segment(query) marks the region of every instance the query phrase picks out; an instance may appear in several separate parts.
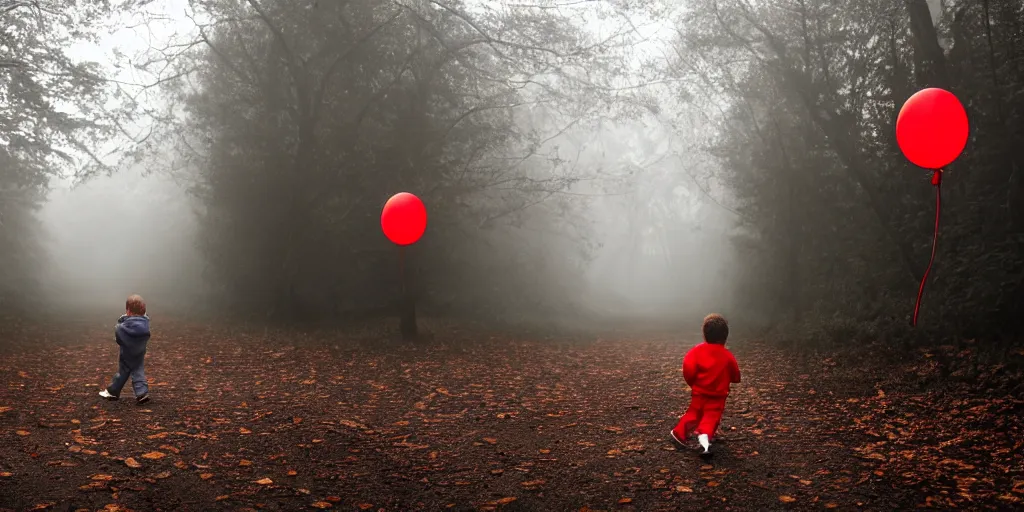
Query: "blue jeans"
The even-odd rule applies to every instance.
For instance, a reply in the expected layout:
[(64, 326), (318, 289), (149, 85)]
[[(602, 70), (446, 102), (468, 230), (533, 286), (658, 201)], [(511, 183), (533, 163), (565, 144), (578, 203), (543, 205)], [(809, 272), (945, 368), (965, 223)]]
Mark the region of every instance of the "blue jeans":
[(144, 371), (144, 360), (140, 360), (137, 366), (134, 368), (129, 367), (123, 358), (119, 358), (118, 367), (118, 371), (115, 375), (111, 384), (107, 389), (108, 393), (115, 396), (119, 396), (129, 377), (131, 377), (134, 393), (136, 397), (140, 397), (148, 393), (148, 385)]

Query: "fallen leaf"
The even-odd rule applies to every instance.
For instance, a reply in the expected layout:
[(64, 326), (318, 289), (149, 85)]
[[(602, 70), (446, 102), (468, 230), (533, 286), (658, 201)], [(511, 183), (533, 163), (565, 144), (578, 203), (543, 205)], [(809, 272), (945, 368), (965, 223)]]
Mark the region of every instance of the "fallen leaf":
[(0, 408), (0, 413), (4, 413), (13, 410), (13, 408), (8, 406), (3, 406), (1, 407)]
[(199, 475), (202, 480), (207, 480), (213, 477), (215, 475), (212, 473), (202, 473)]
[(330, 503), (325, 501), (316, 501), (318, 502), (314, 502), (311, 506), (318, 509), (326, 509), (331, 508), (334, 506)]
[(350, 420), (343, 419), (338, 421), (339, 424), (352, 428), (361, 429), (366, 429), (367, 427), (360, 423)]
[(373, 504), (367, 503), (363, 503), (358, 505), (358, 507), (362, 510), (367, 510), (373, 507)]
[(326, 501), (333, 503), (338, 503), (342, 501), (341, 497), (331, 495), (325, 498)]
[(157, 460), (162, 458), (167, 455), (163, 453), (158, 451), (153, 451), (142, 455), (142, 458), (147, 459), (153, 460)]
[(242, 427), (240, 428), (239, 429), (239, 433), (244, 435), (247, 434), (251, 434), (251, 430)]
[(547, 481), (540, 479), (536, 480), (534, 480), (522, 482), (521, 485), (524, 487), (530, 487), (542, 485)]
[(43, 503), (35, 505), (32, 510), (44, 510), (49, 508), (56, 504), (52, 502), (46, 502), (48, 503)]
[(251, 466), (252, 464), (252, 462), (248, 460), (244, 459), (241, 459), (239, 462), (239, 466)]
[(273, 481), (269, 478), (263, 478), (261, 479), (256, 481), (255, 483), (262, 485), (269, 485), (273, 484)]
[(795, 500), (797, 499), (787, 495), (781, 495), (778, 500), (784, 503), (792, 503), (798, 500)]
[(682, 485), (679, 485), (675, 487), (676, 492), (688, 493), (692, 493), (693, 491), (694, 490), (690, 487)]
[(496, 438), (483, 438), (483, 442), (484, 441), (490, 444), (496, 444), (497, 440)]
[(838, 504), (833, 502), (829, 502), (824, 505), (826, 509), (833, 509), (838, 508), (839, 505)]
[(93, 480), (100, 481), (109, 481), (113, 479), (113, 476), (108, 474), (96, 474), (91, 476), (92, 481)]
[(215, 498), (215, 501), (221, 501), (229, 499), (230, 496), (228, 495), (220, 495)]
[(17, 430), (16, 433), (17, 435), (22, 436), (26, 436), (30, 435), (30, 432), (23, 430)]
[(517, 498), (515, 497), (505, 497), (495, 501), (494, 503), (500, 505), (505, 505), (513, 502), (517, 500)]
[(124, 461), (127, 466), (131, 468), (141, 468), (142, 464), (137, 461), (133, 458), (129, 457)]
[(153, 478), (158, 479), (165, 479), (170, 477), (171, 473), (169, 471), (165, 471), (157, 474), (153, 476)]
[(289, 470), (288, 472), (287, 470), (287, 476), (295, 476), (297, 475), (297, 471), (293, 470)]
[(632, 499), (630, 498), (622, 498), (617, 502), (620, 504), (627, 504), (632, 502)]
[(6, 478), (9, 477), (13, 476), (13, 473), (4, 471), (2, 472), (0, 472), (0, 477)]

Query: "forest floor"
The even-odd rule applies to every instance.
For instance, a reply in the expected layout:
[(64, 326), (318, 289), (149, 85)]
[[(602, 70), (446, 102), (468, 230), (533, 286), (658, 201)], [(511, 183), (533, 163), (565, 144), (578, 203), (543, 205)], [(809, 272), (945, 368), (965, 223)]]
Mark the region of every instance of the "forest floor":
[(116, 367), (116, 349), (107, 324), (3, 325), (0, 369), (0, 510), (468, 510), (830, 510), (904, 510), (916, 507), (1002, 509), (1024, 506), (1024, 400), (1018, 395), (969, 385), (931, 384), (944, 361), (965, 357), (962, 347), (944, 347), (885, 365), (873, 359), (843, 360), (842, 356), (796, 356), (782, 348), (741, 339), (729, 343), (744, 372), (728, 403), (718, 452), (709, 464), (700, 460), (694, 447), (676, 449), (667, 434), (688, 401), (680, 373), (681, 354), (695, 341), (656, 335), (531, 339), (481, 336), (446, 327), (435, 331), (434, 341), (406, 345), (369, 334), (344, 338), (330, 332), (281, 334), (222, 329), (166, 321), (156, 322), (146, 365), (153, 401), (136, 407), (129, 383), (118, 403), (97, 397)]

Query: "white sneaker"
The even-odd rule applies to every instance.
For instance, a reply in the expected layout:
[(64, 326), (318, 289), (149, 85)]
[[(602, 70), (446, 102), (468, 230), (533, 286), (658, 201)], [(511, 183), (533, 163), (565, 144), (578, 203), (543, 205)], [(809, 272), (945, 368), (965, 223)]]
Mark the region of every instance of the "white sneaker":
[(710, 443), (709, 440), (708, 435), (704, 434), (700, 434), (698, 437), (698, 441), (703, 450), (700, 455), (706, 457), (711, 455)]
[(118, 397), (111, 394), (105, 389), (99, 392), (99, 396), (100, 396), (108, 400), (116, 400), (119, 398)]

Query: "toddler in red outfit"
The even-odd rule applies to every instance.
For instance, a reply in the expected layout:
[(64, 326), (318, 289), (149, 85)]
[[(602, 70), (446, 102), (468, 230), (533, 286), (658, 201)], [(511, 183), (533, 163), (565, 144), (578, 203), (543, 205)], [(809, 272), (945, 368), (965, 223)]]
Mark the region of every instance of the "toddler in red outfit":
[(728, 337), (728, 322), (719, 314), (709, 314), (704, 320), (702, 327), (704, 342), (689, 350), (683, 360), (683, 378), (691, 388), (691, 401), (687, 410), (671, 433), (673, 439), (680, 444), (695, 432), (702, 449), (701, 456), (711, 456), (710, 444), (720, 423), (731, 384), (740, 382), (740, 373), (737, 361), (730, 351), (724, 346)]

